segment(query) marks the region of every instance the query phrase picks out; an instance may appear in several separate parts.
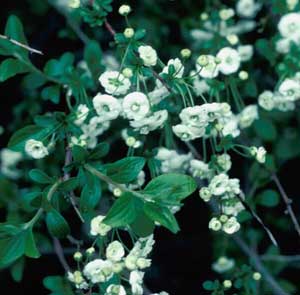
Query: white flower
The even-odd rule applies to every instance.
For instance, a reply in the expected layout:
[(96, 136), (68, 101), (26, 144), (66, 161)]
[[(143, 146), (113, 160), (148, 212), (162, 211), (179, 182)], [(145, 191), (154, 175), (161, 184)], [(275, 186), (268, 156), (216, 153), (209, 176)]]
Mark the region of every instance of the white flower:
[(99, 80), (101, 84), (105, 89), (105, 90), (108, 94), (112, 94), (117, 96), (121, 95), (126, 94), (131, 85), (130, 81), (127, 77), (126, 79), (123, 74), (118, 72), (119, 71), (106, 71), (100, 76)]
[(232, 116), (228, 118), (225, 120), (221, 120), (219, 121), (219, 125), (222, 126), (222, 135), (224, 136), (231, 135), (232, 137), (236, 137), (240, 135), (240, 131), (238, 127), (238, 120), (236, 116), (232, 115)]
[(278, 24), (278, 29), (281, 35), (286, 38), (292, 40), (297, 43), (300, 42), (300, 13), (290, 13), (281, 17), (281, 18)]
[(237, 216), (239, 212), (243, 211), (245, 209), (241, 202), (234, 199), (227, 199), (222, 202), (222, 205), (223, 213), (227, 215)]
[(206, 125), (208, 118), (207, 109), (202, 106), (192, 106), (194, 107), (189, 107), (185, 108), (180, 112), (179, 116), (182, 121), (183, 124), (188, 125), (199, 127), (204, 126)]
[(120, 15), (124, 16), (128, 15), (131, 11), (131, 7), (128, 5), (122, 5), (120, 6), (118, 11)]
[(133, 92), (127, 95), (126, 95), (124, 99), (122, 104), (123, 110), (127, 118), (130, 119), (139, 120), (145, 117), (148, 113), (150, 109), (150, 105), (146, 95), (140, 92)]
[(255, 3), (255, 1), (253, 0), (239, 0), (237, 3), (236, 8), (237, 14), (240, 16), (244, 17), (251, 18), (255, 17), (257, 13), (261, 6), (259, 3)]
[(214, 231), (219, 231), (222, 227), (222, 225), (220, 221), (215, 217), (213, 217), (210, 221), (208, 226), (209, 228), (210, 229)]
[(205, 134), (205, 128), (200, 128), (189, 126), (183, 124), (179, 124), (172, 127), (173, 132), (183, 141), (189, 141), (202, 136)]
[(251, 59), (253, 55), (253, 46), (251, 45), (240, 45), (242, 46), (238, 46), (237, 50), (241, 60), (243, 62), (247, 61)]
[(211, 55), (206, 55), (207, 59), (207, 63), (206, 65), (202, 67), (198, 64), (196, 65), (197, 71), (198, 72), (199, 70), (199, 74), (202, 78), (206, 78), (211, 79), (217, 77), (219, 73), (219, 68), (217, 64), (216, 65), (215, 57)]
[(190, 162), (190, 170), (194, 178), (195, 177), (199, 177), (203, 179), (205, 178), (209, 179), (212, 175), (212, 171), (209, 167), (209, 165), (202, 161), (194, 159), (193, 158)]
[(293, 79), (285, 79), (280, 85), (278, 90), (281, 95), (286, 96), (284, 97), (288, 100), (286, 101), (294, 101), (300, 98), (300, 82)]
[(96, 259), (86, 264), (83, 270), (84, 275), (94, 284), (108, 281), (113, 275), (112, 268), (113, 264), (111, 261), (99, 259)]
[(145, 66), (155, 66), (157, 62), (157, 54), (155, 50), (150, 46), (141, 46), (138, 48), (139, 56), (142, 59)]
[(209, 185), (209, 188), (213, 195), (219, 196), (220, 195), (224, 194), (227, 190), (227, 189), (229, 182), (229, 178), (227, 174), (221, 173), (221, 174), (214, 176)]
[(121, 260), (125, 254), (125, 251), (123, 246), (119, 241), (115, 241), (111, 243), (107, 246), (106, 253), (106, 258), (111, 261), (113, 262), (117, 262)]
[(121, 105), (119, 101), (114, 97), (110, 95), (103, 94), (97, 94), (93, 99), (93, 105), (95, 109), (97, 114), (99, 115), (101, 119), (106, 120), (111, 120), (116, 119), (119, 115), (121, 111)]
[(238, 117), (239, 121), (239, 124), (241, 128), (246, 128), (252, 125), (253, 122), (257, 119), (258, 119), (258, 112), (257, 105), (248, 105), (248, 106), (244, 108), (242, 112), (240, 113)]
[(221, 9), (219, 12), (219, 16), (221, 19), (226, 21), (227, 20), (234, 16), (235, 13), (233, 9), (229, 8), (225, 9)]
[(143, 285), (144, 272), (133, 270), (135, 271), (130, 272), (129, 281), (133, 295), (141, 295), (143, 294), (143, 290), (142, 283)]
[(228, 75), (237, 72), (240, 66), (241, 59), (239, 54), (235, 49), (228, 47), (224, 47), (218, 52), (217, 57), (218, 58), (219, 58), (221, 62), (218, 66), (218, 68), (224, 75)]
[(69, 0), (69, 7), (75, 9), (80, 7), (80, 0)]
[(250, 148), (250, 154), (260, 163), (264, 163), (265, 161), (267, 152), (266, 151), (264, 147), (260, 147), (258, 148), (254, 146)]
[(220, 168), (225, 172), (229, 171), (231, 168), (232, 164), (230, 156), (227, 154), (221, 154), (223, 155), (218, 155), (217, 158), (217, 163)]
[(199, 196), (206, 202), (207, 202), (211, 199), (212, 195), (209, 189), (210, 188), (204, 187), (202, 187), (199, 192)]
[(89, 111), (88, 107), (84, 104), (80, 104), (77, 109), (76, 112), (76, 118), (74, 122), (74, 124), (78, 125), (82, 125), (86, 118), (87, 118)]
[(288, 53), (290, 49), (291, 45), (291, 40), (287, 38), (283, 38), (283, 39), (278, 40), (275, 45), (276, 47), (276, 51), (283, 54)]
[(223, 225), (222, 229), (225, 233), (230, 234), (232, 234), (236, 232), (240, 229), (240, 225), (237, 220), (236, 217), (230, 217)]
[(30, 139), (26, 141), (25, 146), (25, 152), (30, 156), (35, 159), (39, 159), (43, 158), (49, 154), (48, 150), (47, 149), (44, 145), (43, 142), (35, 140), (36, 139)]
[(73, 273), (69, 272), (67, 273), (67, 277), (70, 282), (74, 283), (77, 289), (88, 289), (88, 285), (84, 278), (83, 277), (81, 272), (80, 271), (76, 271)]
[(273, 99), (274, 95), (271, 91), (265, 91), (259, 95), (258, 100), (259, 105), (266, 110), (270, 111), (271, 110), (275, 107), (275, 104)]
[(161, 87), (157, 87), (152, 91), (148, 93), (148, 96), (151, 103), (151, 105), (155, 105), (159, 103), (170, 94), (168, 90), (165, 86), (162, 85)]
[[(205, 80), (201, 80), (197, 77), (198, 78), (193, 79), (193, 89), (195, 93), (197, 96), (201, 96), (203, 94), (210, 91), (210, 87)], [(192, 73), (191, 74), (192, 76)]]
[(224, 256), (220, 256), (217, 261), (212, 264), (212, 269), (217, 272), (219, 273), (223, 273), (233, 268), (235, 264), (234, 260), (232, 259), (230, 259)]
[(106, 292), (105, 295), (126, 295), (126, 292), (123, 286), (121, 285), (120, 285), (113, 284), (109, 285), (107, 289), (106, 288)]
[(106, 236), (109, 231), (111, 230), (111, 226), (107, 225), (106, 224), (102, 222), (104, 220), (105, 216), (99, 215), (91, 220), (91, 227), (90, 234), (94, 236), (98, 235), (99, 234), (101, 236)]
[(176, 59), (170, 59), (167, 64), (168, 65), (164, 67), (162, 73), (164, 73), (168, 74), (169, 72), (169, 68), (171, 65), (174, 66), (175, 72), (173, 75), (173, 77), (181, 78), (183, 75), (184, 71), (184, 67), (180, 59), (178, 58), (174, 58)]

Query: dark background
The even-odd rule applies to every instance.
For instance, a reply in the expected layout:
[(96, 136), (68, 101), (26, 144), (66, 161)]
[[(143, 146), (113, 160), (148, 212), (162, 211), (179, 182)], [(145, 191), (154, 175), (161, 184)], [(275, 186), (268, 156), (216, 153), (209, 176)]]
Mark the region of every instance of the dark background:
[[(196, 195), (187, 199), (184, 207), (177, 215), (181, 231), (176, 236), (161, 228), (157, 229), (155, 233), (155, 238), (157, 242), (153, 255), (153, 265), (147, 273), (146, 283), (151, 291), (156, 292), (163, 290), (167, 291), (174, 295), (203, 294), (202, 282), (217, 277), (211, 270), (211, 263), (213, 259), (212, 238), (207, 226), (210, 215), (207, 207)], [(66, 51), (77, 52), (80, 56), (82, 49), (82, 45), (79, 41), (59, 38), (56, 33), (65, 26), (65, 19), (52, 8), (44, 15), (32, 10), (31, 1), (19, 0), (1, 1), (0, 26), (2, 32), (8, 16), (13, 13), (18, 15), (23, 23), (31, 46), (44, 52), (44, 56), (32, 56), (34, 63), (41, 68), (48, 59), (59, 56)], [(23, 281), (19, 284), (14, 282), (7, 271), (0, 272), (0, 294), (48, 294), (42, 283), (43, 278), (50, 275), (63, 274), (63, 270), (54, 255), (45, 255), (39, 260), (27, 259)], [(10, 133), (9, 126), (14, 117), (12, 109), (15, 104), (25, 98), (19, 86), (22, 78), (16, 77), (0, 85), (1, 107), (0, 125), (8, 128), (4, 135), (0, 136), (1, 148), (6, 145)], [(295, 178), (300, 162), (295, 160), (286, 163), (281, 170), (280, 176), (288, 194), (296, 200), (295, 204), (296, 212), (299, 212), (299, 190)], [(171, 11), (174, 16), (182, 17), (200, 12), (202, 6), (199, 0), (199, 5), (194, 3), (192, 7), (200, 6), (198, 11), (191, 10), (190, 1), (157, 1), (157, 4)], [(168, 30), (160, 32), (160, 36), (165, 36), (163, 43), (174, 44), (184, 44), (184, 40), (180, 37), (178, 21), (173, 17), (162, 20)], [(279, 241), (283, 254), (299, 253), (299, 243), (296, 236), (292, 231), (286, 232), (276, 232), (276, 237)], [(296, 270), (289, 270), (282, 275), (295, 283), (299, 282), (299, 277)], [(145, 1), (145, 7), (139, 5), (136, 9), (150, 19), (158, 17), (153, 12), (149, 13), (145, 9), (147, 3), (151, 5), (151, 1)], [(110, 18), (111, 21), (116, 28), (123, 26), (118, 22), (119, 18), (115, 12)], [(162, 46), (159, 51), (160, 56), (167, 58), (169, 53)], [(284, 206), (279, 206), (274, 214), (283, 215)], [(242, 173), (239, 162), (234, 172), (237, 176)], [(106, 32), (102, 39), (109, 41), (110, 37)], [(0, 210), (1, 216), (0, 222), (4, 222), (4, 212)], [(267, 212), (263, 211), (259, 213), (264, 217)], [(119, 7), (119, 2), (115, 0), (115, 7)], [(136, 1), (132, 1), (133, 6), (137, 6)]]

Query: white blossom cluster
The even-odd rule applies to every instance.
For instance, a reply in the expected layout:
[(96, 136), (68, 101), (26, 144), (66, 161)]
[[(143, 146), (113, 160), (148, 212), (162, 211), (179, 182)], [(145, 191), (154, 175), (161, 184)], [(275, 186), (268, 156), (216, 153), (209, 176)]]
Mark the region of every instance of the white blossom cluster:
[[(95, 250), (93, 247), (86, 250), (88, 261), (84, 263), (83, 271), (78, 270), (68, 273), (68, 279), (79, 289), (87, 289), (92, 286), (100, 283), (107, 283), (113, 276), (117, 276), (121, 277), (128, 276), (128, 280), (129, 286), (119, 284), (109, 284), (106, 288), (105, 295), (127, 295), (125, 294), (141, 295), (144, 293), (143, 288), (144, 269), (151, 265), (151, 261), (148, 257), (153, 248), (154, 243), (153, 234), (147, 237), (138, 239), (135, 243), (130, 251), (127, 251), (121, 242), (117, 240), (111, 242), (106, 246), (105, 253), (105, 257), (98, 257), (94, 259), (95, 255)], [(90, 232), (92, 236), (97, 236), (104, 237), (110, 232), (112, 228), (103, 222), (105, 216), (100, 215), (92, 219)], [(74, 254), (74, 258), (78, 261), (82, 260), (82, 255), (79, 251)], [(156, 295), (169, 295), (165, 292), (161, 292)], [(127, 291), (130, 286), (131, 293), (127, 293)]]
[(7, 177), (12, 179), (16, 179), (20, 177), (21, 176), (21, 172), (16, 166), (22, 159), (23, 158), (22, 153), (13, 151), (9, 149), (5, 148), (1, 150), (0, 155), (1, 163), (0, 170), (3, 175)]

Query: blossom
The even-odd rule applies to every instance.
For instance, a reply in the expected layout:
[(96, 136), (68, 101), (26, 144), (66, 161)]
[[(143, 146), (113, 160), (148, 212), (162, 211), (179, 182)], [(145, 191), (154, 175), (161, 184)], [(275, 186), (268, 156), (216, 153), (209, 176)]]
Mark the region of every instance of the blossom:
[(208, 119), (207, 109), (202, 106), (192, 106), (194, 107), (189, 107), (185, 108), (180, 112), (179, 116), (182, 121), (183, 124), (188, 125), (192, 125), (200, 127), (201, 126), (205, 126)]
[(261, 6), (259, 3), (255, 3), (255, 1), (253, 0), (239, 0), (236, 5), (236, 10), (238, 15), (243, 17), (252, 18), (256, 15)]
[(84, 275), (94, 284), (108, 281), (112, 276), (113, 275), (112, 268), (113, 265), (111, 261), (108, 260), (96, 259), (86, 264), (83, 270)]
[(266, 155), (267, 153), (264, 147), (258, 147), (260, 148), (255, 147), (251, 147), (250, 150), (250, 154), (260, 163), (265, 163)]
[(203, 179), (207, 178), (208, 180), (212, 175), (212, 171), (209, 167), (209, 165), (204, 162), (200, 160), (192, 159), (190, 162), (190, 170), (194, 178), (195, 177), (199, 177)]
[(106, 216), (99, 215), (98, 216), (93, 218), (91, 221), (91, 227), (90, 234), (94, 236), (98, 235), (99, 234), (101, 236), (106, 236), (107, 233), (111, 230), (111, 226), (105, 224), (103, 221), (105, 217)]
[(108, 94), (112, 94), (117, 96), (121, 95), (126, 94), (129, 89), (131, 85), (130, 81), (127, 77), (126, 79), (123, 74), (118, 72), (119, 71), (105, 71), (99, 78), (100, 83)]
[(241, 59), (239, 54), (235, 49), (228, 47), (224, 47), (218, 52), (217, 56), (220, 60), (221, 61), (219, 65), (218, 64), (218, 68), (224, 75), (228, 75), (237, 72), (240, 66)]
[(219, 73), (219, 68), (217, 64), (214, 56), (210, 55), (206, 55), (207, 59), (207, 61), (206, 65), (202, 66), (198, 64), (196, 65), (197, 71), (202, 78), (207, 78), (211, 79), (217, 77)]
[(5, 148), (3, 149), (2, 149), (0, 153), (1, 163), (1, 173), (7, 177), (10, 178), (15, 179), (19, 177), (21, 172), (20, 170), (15, 167), (22, 158), (22, 153), (18, 152)]
[(300, 82), (293, 79), (285, 79), (280, 85), (278, 90), (280, 94), (284, 96), (287, 100), (292, 101), (294, 101), (300, 98)]
[(274, 96), (272, 92), (270, 91), (265, 91), (259, 95), (258, 100), (259, 105), (266, 110), (270, 111), (271, 110), (275, 107), (275, 104), (273, 98)]
[(227, 174), (221, 173), (221, 174), (214, 176), (209, 185), (209, 189), (211, 190), (212, 194), (218, 196), (224, 194), (227, 190), (227, 189), (229, 182), (229, 178)]
[[(166, 73), (167, 74), (169, 73), (169, 69), (172, 64), (173, 68), (174, 66), (175, 72), (172, 76), (174, 77), (181, 78), (183, 75), (184, 71), (184, 67), (182, 63), (179, 58), (174, 58), (176, 59), (170, 59), (167, 64), (168, 65), (164, 67), (162, 73)], [(158, 82), (160, 82), (159, 79)]]
[(121, 105), (119, 101), (114, 97), (110, 95), (103, 94), (97, 94), (93, 99), (93, 105), (95, 109), (97, 114), (104, 120), (111, 120), (116, 119), (119, 115), (121, 111)]
[(225, 153), (221, 155), (219, 155), (217, 156), (216, 161), (219, 167), (225, 172), (229, 171), (231, 168), (232, 164), (231, 160), (230, 155), (229, 155)]
[(292, 12), (281, 17), (281, 18), (278, 24), (278, 29), (282, 37), (292, 40), (296, 42), (300, 42), (300, 13), (298, 13)]
[(120, 6), (118, 11), (120, 15), (124, 16), (128, 15), (131, 11), (131, 7), (128, 5), (122, 5)]
[(69, 272), (67, 273), (67, 277), (69, 281), (75, 284), (76, 288), (81, 289), (88, 289), (88, 285), (87, 283), (83, 277), (81, 272), (80, 271), (76, 271), (73, 273)]
[(210, 189), (206, 187), (202, 187), (199, 192), (199, 196), (206, 202), (207, 202), (211, 199), (212, 195)]
[(157, 54), (155, 50), (150, 46), (141, 46), (138, 48), (139, 56), (142, 59), (145, 66), (155, 66), (157, 62)]
[(239, 121), (239, 124), (241, 128), (246, 128), (252, 125), (253, 122), (257, 119), (258, 119), (258, 112), (257, 105), (248, 105), (248, 106), (244, 108), (242, 112), (240, 113), (238, 117)]
[(118, 241), (114, 241), (107, 246), (106, 251), (106, 258), (111, 261), (113, 262), (117, 262), (121, 260), (125, 254), (125, 251), (123, 245)]
[(228, 271), (234, 267), (235, 263), (235, 261), (224, 256), (220, 256), (217, 261), (212, 264), (212, 269), (217, 272), (219, 273), (223, 273), (227, 271)]
[(146, 95), (140, 92), (133, 92), (127, 95), (126, 95), (124, 99), (122, 104), (123, 110), (127, 118), (130, 119), (139, 120), (145, 117), (148, 113), (150, 109), (150, 105)]
[(84, 104), (80, 104), (77, 109), (75, 115), (76, 113), (76, 118), (74, 122), (74, 124), (78, 125), (82, 125), (86, 118), (87, 118), (89, 111), (88, 107)]
[(126, 293), (125, 288), (121, 285), (112, 284), (107, 287), (105, 295), (126, 295)]
[(236, 217), (230, 217), (223, 225), (222, 229), (225, 233), (230, 234), (232, 234), (236, 232), (240, 229), (240, 225), (237, 220)]
[(218, 231), (222, 228), (222, 224), (221, 223), (216, 217), (213, 217), (210, 221), (208, 226), (210, 227), (208, 228), (214, 231)]
[(30, 156), (35, 159), (39, 159), (43, 158), (49, 154), (48, 149), (44, 146), (43, 142), (35, 140), (36, 139), (30, 139), (26, 141), (25, 146), (25, 152)]
[(240, 60), (243, 62), (247, 61), (251, 59), (253, 55), (253, 46), (251, 45), (241, 45), (237, 47), (237, 50), (240, 57)]
[(143, 288), (142, 286), (143, 282), (144, 272), (133, 270), (135, 271), (130, 272), (129, 281), (129, 282), (131, 286), (132, 293), (135, 295), (142, 295), (143, 293)]

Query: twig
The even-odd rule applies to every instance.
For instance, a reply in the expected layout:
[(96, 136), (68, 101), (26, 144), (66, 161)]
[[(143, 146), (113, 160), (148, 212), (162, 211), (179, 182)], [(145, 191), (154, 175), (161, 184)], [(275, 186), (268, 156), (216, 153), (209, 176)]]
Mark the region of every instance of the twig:
[(261, 261), (260, 257), (257, 254), (257, 253), (248, 246), (245, 241), (241, 240), (243, 239), (237, 235), (233, 235), (233, 239), (239, 247), (251, 260), (256, 270), (261, 273), (266, 282), (268, 283), (270, 288), (272, 288), (272, 294), (277, 295), (288, 295), (290, 294), (285, 291), (281, 288), (281, 287), (265, 267)]
[(0, 34), (0, 38), (8, 41), (15, 45), (16, 45), (27, 50), (32, 53), (37, 53), (35, 54), (43, 55), (43, 52), (33, 48), (9, 37), (5, 35)]
[(110, 23), (106, 20), (104, 23), (106, 28), (114, 38), (115, 34), (116, 36), (116, 31), (115, 31)]
[(70, 268), (65, 258), (64, 253), (64, 252), (60, 243), (58, 239), (57, 238), (53, 238), (53, 243), (55, 252), (61, 264), (65, 271), (66, 272), (70, 271)]
[(295, 229), (299, 236), (300, 238), (300, 226), (295, 214), (292, 208), (291, 203), (292, 205), (292, 200), (288, 197), (277, 175), (274, 173), (272, 173), (271, 177), (275, 183), (279, 191), (282, 198), (285, 203), (287, 210), (287, 214), (289, 214), (292, 221), (294, 225)]
[[(82, 223), (86, 222), (85, 221), (78, 208), (77, 207), (75, 197), (75, 195), (73, 191), (71, 191), (70, 194), (70, 202)], [(69, 146), (66, 147), (65, 162), (65, 167), (72, 163), (72, 152)], [(63, 177), (64, 181), (70, 179), (70, 174), (66, 172), (65, 172)], [(67, 146), (67, 143), (66, 144)]]
[(261, 258), (261, 260), (266, 261), (280, 262), (285, 263), (291, 263), (296, 262), (294, 263), (300, 262), (300, 255), (274, 255), (267, 254), (260, 256)]

